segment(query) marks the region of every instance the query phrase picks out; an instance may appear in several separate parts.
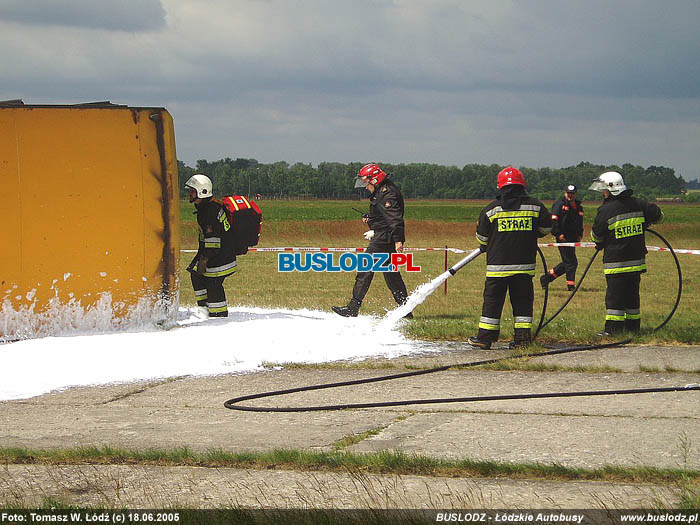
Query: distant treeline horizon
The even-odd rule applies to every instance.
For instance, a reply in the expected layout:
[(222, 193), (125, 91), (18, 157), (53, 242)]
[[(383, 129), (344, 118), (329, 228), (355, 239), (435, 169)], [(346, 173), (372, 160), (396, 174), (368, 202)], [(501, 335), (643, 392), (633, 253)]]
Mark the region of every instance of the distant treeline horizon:
[[(297, 163), (291, 165), (283, 161), (267, 164), (261, 163), (254, 159), (226, 158), (214, 161), (198, 160), (194, 168), (178, 161), (181, 197), (187, 196), (182, 185), (194, 173), (206, 174), (213, 182), (215, 195), (241, 194), (266, 198), (285, 198), (294, 197), (340, 199), (358, 198), (364, 190), (354, 188), (355, 177), (364, 163), (321, 162), (315, 168), (311, 164)], [(568, 184), (578, 186), (580, 200), (600, 200), (600, 193), (588, 190), (592, 180), (605, 171), (617, 171), (622, 174), (628, 187), (632, 189), (635, 196), (647, 199), (678, 196), (686, 190), (686, 181), (675, 173), (674, 169), (662, 166), (644, 167), (630, 164), (616, 165), (599, 165), (582, 161), (575, 166), (560, 168), (535, 168), (519, 167), (525, 177), (529, 194), (541, 199), (558, 199)], [(495, 195), (497, 174), (505, 166), (497, 165), (468, 164), (462, 167), (422, 163), (396, 164), (377, 162), (401, 190), (405, 198), (450, 199), (492, 199)], [(684, 200), (699, 201), (700, 194), (683, 195)]]

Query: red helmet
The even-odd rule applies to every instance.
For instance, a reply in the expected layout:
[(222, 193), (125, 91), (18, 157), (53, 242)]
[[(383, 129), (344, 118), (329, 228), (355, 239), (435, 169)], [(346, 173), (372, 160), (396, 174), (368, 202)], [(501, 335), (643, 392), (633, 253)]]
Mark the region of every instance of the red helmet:
[(371, 163), (367, 164), (360, 169), (358, 176), (359, 180), (361, 180), (363, 185), (370, 184), (376, 187), (386, 178), (386, 174), (376, 163)]
[(511, 166), (508, 166), (499, 172), (498, 177), (497, 189), (500, 189), (504, 186), (512, 184), (519, 184), (523, 186), (526, 185), (524, 177), (522, 173), (518, 169)]

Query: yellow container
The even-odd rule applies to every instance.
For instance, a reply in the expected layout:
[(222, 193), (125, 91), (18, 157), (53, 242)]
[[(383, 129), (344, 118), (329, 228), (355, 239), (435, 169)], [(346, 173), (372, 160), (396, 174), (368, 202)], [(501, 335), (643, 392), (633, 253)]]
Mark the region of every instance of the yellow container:
[[(112, 322), (129, 314), (138, 304), (142, 311), (158, 307), (161, 318), (176, 315), (179, 232), (177, 166), (173, 122), (165, 108), (131, 107), (102, 103), (67, 106), (26, 105), (16, 102), (0, 103), (0, 251), (0, 339), (52, 333), (41, 327), (56, 321), (57, 316), (84, 316), (92, 309), (109, 307)], [(69, 328), (66, 324), (80, 325), (79, 320), (66, 319), (57, 331)], [(106, 320), (93, 315), (93, 323), (105, 325)], [(23, 315), (27, 326), (21, 327)]]

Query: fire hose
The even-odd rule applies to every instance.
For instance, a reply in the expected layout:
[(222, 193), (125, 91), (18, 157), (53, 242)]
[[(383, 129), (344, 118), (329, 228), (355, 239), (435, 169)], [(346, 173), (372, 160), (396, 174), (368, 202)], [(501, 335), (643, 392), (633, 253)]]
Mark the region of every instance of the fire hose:
[[(301, 412), (403, 406), (407, 405), (530, 399), (634, 394), (672, 392), (700, 391), (700, 384), (689, 384), (684, 386), (635, 389), (624, 389), (565, 392), (517, 394), (426, 399), (313, 406), (285, 407), (257, 407), (238, 404), (247, 401), (302, 392), (379, 382), (428, 374), (447, 370), (451, 368), (466, 368), (497, 363), (513, 358), (512, 356), (451, 365), (378, 377), (308, 386), (236, 397), (228, 400), (223, 404), (227, 409), (254, 412)], [(544, 321), (549, 289), (545, 288), (542, 312), (540, 320), (535, 336), (565, 309), (579, 289), (598, 252), (596, 249), (577, 285), (565, 302), (548, 320)], [(538, 357), (616, 347), (629, 343), (632, 338), (619, 341), (592, 345), (571, 347), (524, 355), (521, 357)], [(678, 274), (678, 289), (675, 303), (671, 311), (660, 325), (652, 329), (651, 333), (658, 331), (673, 317), (679, 305), (682, 292), (682, 273), (679, 261), (670, 243), (663, 236), (648, 228), (647, 231), (657, 236), (668, 248), (674, 259)], [(477, 248), (449, 269), (435, 281), (452, 276), (481, 253)], [(546, 273), (547, 267), (543, 253), (537, 248)], [(420, 303), (410, 305), (411, 311)]]

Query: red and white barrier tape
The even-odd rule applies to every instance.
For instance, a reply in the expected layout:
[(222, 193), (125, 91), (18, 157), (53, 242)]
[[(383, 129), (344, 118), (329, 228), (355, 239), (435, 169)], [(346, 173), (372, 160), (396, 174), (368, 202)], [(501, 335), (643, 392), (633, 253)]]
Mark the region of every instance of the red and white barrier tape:
[[(249, 248), (248, 252), (364, 252), (367, 248), (343, 248), (321, 247), (263, 247), (261, 248)], [(583, 247), (588, 248), (595, 247), (595, 243), (589, 242), (576, 242), (574, 243), (547, 243), (539, 244), (540, 247)], [(467, 253), (467, 251), (455, 248), (417, 248), (405, 247), (404, 251), (410, 252), (425, 251), (448, 251), (452, 253), (460, 254)], [(687, 254), (700, 255), (700, 250), (684, 249), (673, 249), (676, 254)], [(649, 251), (671, 251), (666, 247), (646, 246)], [(198, 250), (184, 249), (180, 252), (187, 253), (196, 253)]]
[[(248, 252), (364, 252), (367, 248), (342, 248), (320, 247), (265, 247), (263, 248), (249, 248)], [(405, 247), (403, 251), (447, 251), (458, 254), (467, 253), (467, 251), (455, 248), (417, 248)], [(180, 252), (187, 253), (196, 253), (197, 250), (184, 249)]]
[[(595, 243), (589, 242), (578, 242), (574, 243), (553, 243), (539, 244), (540, 247), (557, 247), (561, 246), (572, 247), (595, 247)], [(700, 255), (700, 250), (686, 249), (678, 249), (674, 248), (674, 252), (678, 254), (687, 254)], [(651, 251), (659, 251), (670, 252), (669, 248), (663, 247), (651, 246), (647, 245), (646, 248)]]

